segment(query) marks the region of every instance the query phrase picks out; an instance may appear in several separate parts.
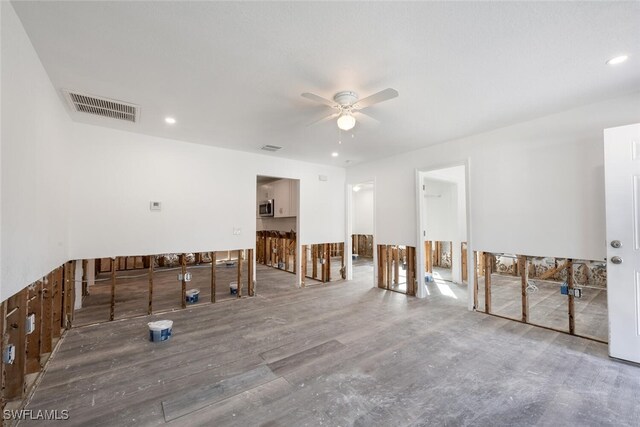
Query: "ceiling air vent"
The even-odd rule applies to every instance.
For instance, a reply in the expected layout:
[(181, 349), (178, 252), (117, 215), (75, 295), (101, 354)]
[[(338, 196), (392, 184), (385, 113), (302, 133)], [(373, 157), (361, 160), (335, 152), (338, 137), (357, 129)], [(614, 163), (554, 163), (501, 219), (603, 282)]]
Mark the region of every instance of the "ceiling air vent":
[(268, 145), (264, 145), (260, 148), (263, 150), (271, 152), (275, 152), (280, 150), (284, 147), (272, 145), (266, 144)]
[(85, 113), (121, 120), (128, 121), (135, 123), (138, 118), (139, 111), (138, 107), (132, 104), (124, 103), (119, 101), (66, 91), (64, 92), (70, 104), (75, 111)]

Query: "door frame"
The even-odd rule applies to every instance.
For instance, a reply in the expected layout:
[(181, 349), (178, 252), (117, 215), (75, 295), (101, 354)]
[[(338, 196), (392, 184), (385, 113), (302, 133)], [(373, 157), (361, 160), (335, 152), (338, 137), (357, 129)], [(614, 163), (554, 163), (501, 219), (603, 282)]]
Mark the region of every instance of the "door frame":
[[(424, 257), (425, 255), (424, 244), (426, 232), (426, 226), (424, 216), (426, 212), (422, 183), (428, 172), (459, 166), (464, 166), (465, 170), (465, 189), (467, 240), (467, 260), (472, 260), (474, 251), (471, 217), (472, 209), (470, 193), (470, 180), (471, 162), (469, 157), (463, 160), (439, 163), (428, 167), (415, 169), (416, 225), (416, 259), (417, 271), (417, 291), (416, 296), (423, 299), (427, 296), (425, 279), (424, 275), (425, 267)], [(474, 263), (467, 261), (467, 306), (470, 311), (474, 310), (473, 290), (476, 285), (474, 271)]]

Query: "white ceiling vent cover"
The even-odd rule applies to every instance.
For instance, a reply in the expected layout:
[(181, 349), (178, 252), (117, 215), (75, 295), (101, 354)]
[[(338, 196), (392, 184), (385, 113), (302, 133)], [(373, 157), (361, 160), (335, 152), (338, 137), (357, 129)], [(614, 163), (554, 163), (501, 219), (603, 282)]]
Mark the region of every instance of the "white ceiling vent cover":
[(64, 90), (67, 99), (74, 111), (96, 115), (104, 117), (127, 121), (135, 123), (138, 119), (139, 113), (139, 108), (135, 105), (114, 100), (83, 94), (73, 92)]
[(262, 146), (261, 149), (262, 150), (273, 152), (275, 152), (280, 150), (284, 147), (273, 145), (268, 144)]

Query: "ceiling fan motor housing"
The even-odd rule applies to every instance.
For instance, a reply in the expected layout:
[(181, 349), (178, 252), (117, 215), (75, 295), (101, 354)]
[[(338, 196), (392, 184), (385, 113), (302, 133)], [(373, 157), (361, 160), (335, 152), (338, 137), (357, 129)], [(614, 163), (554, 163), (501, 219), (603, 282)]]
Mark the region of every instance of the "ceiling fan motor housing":
[(354, 104), (358, 101), (358, 96), (355, 92), (349, 91), (343, 91), (335, 94), (333, 98), (334, 101), (341, 106), (344, 107), (352, 106)]

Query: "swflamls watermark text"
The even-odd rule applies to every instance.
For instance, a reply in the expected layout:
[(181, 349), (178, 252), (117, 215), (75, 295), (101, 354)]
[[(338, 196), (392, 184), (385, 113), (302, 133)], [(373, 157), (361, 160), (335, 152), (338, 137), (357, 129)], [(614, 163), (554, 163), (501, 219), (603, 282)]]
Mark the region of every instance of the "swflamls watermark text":
[(52, 420), (69, 420), (69, 411), (65, 409), (66, 410), (34, 410), (24, 409), (22, 410), (4, 410), (2, 415), (4, 420)]

